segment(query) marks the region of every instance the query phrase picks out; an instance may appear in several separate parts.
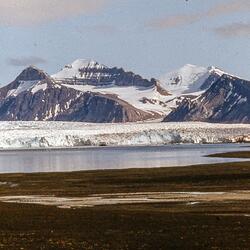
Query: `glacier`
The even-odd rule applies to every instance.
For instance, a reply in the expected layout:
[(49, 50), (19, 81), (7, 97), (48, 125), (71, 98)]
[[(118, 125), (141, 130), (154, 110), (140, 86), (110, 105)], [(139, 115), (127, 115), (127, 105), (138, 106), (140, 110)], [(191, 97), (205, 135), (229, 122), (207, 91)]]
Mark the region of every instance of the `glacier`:
[(170, 123), (153, 122), (117, 124), (99, 124), (71, 122), (35, 122), (0, 122), (0, 150), (30, 149), (51, 148), (66, 148), (90, 146), (127, 146), (150, 145), (160, 145), (178, 143), (228, 143), (240, 141), (247, 141), (250, 137), (250, 125), (246, 124), (215, 124), (196, 122)]

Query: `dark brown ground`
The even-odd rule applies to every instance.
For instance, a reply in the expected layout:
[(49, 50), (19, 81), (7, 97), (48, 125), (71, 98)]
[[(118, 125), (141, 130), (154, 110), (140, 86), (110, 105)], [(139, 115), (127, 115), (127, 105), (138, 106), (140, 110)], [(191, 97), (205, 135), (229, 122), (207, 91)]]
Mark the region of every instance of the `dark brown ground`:
[(213, 157), (228, 158), (250, 158), (250, 152), (248, 151), (239, 151), (235, 152), (230, 152), (215, 154), (209, 155), (209, 157)]
[[(62, 209), (46, 206), (0, 203), (0, 249), (149, 249), (249, 249), (250, 243), (250, 202), (241, 200), (224, 203), (202, 203), (194, 205), (189, 205), (181, 203), (149, 204), (103, 206), (91, 208), (73, 209)], [(65, 196), (85, 196), (91, 194), (121, 192), (154, 191), (213, 191), (250, 190), (250, 162), (242, 162), (175, 168), (117, 170), (65, 173), (25, 174), (14, 174), (0, 175), (0, 196), (9, 195), (27, 195), (31, 194)]]

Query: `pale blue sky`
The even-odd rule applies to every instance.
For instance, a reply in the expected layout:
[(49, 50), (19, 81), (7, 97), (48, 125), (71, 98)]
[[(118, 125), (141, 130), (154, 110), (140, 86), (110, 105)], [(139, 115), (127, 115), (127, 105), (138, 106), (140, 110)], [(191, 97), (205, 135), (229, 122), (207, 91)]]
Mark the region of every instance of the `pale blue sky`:
[[(55, 73), (66, 64), (70, 63), (78, 58), (93, 59), (108, 66), (118, 66), (135, 72), (147, 77), (158, 77), (167, 72), (180, 67), (188, 63), (206, 66), (214, 65), (232, 73), (250, 79), (250, 5), (248, 0), (128, 0), (89, 0), (10, 0), (0, 4), (0, 44), (1, 48), (0, 67), (0, 84), (6, 84), (13, 80), (21, 70), (30, 64), (35, 64), (49, 73)], [(3, 12), (7, 15), (2, 16)], [(94, 3), (94, 6), (88, 6)]]

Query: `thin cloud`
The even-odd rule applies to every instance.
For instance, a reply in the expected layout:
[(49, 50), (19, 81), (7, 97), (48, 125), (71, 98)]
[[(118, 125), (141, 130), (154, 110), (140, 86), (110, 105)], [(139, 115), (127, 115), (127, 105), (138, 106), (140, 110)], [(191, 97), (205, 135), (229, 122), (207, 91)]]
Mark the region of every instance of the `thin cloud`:
[(164, 29), (171, 28), (193, 23), (199, 20), (200, 19), (200, 15), (195, 15), (177, 15), (159, 19), (152, 20), (147, 26), (152, 28), (159, 29)]
[(229, 14), (237, 12), (246, 11), (250, 11), (250, 1), (248, 0), (232, 0), (229, 2), (225, 3), (216, 5), (210, 9), (205, 13), (205, 16), (210, 17), (218, 16), (222, 15)]
[(58, 20), (74, 16), (96, 12), (106, 5), (110, 0), (0, 0), (0, 24), (3, 25), (13, 26), (20, 25), (33, 25), (55, 20)]
[(205, 18), (209, 18), (230, 14), (237, 12), (246, 11), (250, 11), (250, 1), (248, 0), (231, 0), (230, 2), (218, 4), (214, 6), (206, 11), (189, 14), (178, 15), (155, 19), (146, 24), (147, 27), (155, 29), (165, 29), (178, 27), (194, 23), (199, 21)]
[(214, 31), (216, 34), (224, 38), (230, 38), (242, 36), (250, 36), (250, 23), (235, 23), (231, 24), (216, 28)]
[(7, 61), (8, 65), (14, 66), (17, 67), (24, 66), (35, 65), (44, 64), (48, 62), (44, 59), (40, 57), (32, 56), (28, 56), (30, 57), (11, 58), (8, 58)]

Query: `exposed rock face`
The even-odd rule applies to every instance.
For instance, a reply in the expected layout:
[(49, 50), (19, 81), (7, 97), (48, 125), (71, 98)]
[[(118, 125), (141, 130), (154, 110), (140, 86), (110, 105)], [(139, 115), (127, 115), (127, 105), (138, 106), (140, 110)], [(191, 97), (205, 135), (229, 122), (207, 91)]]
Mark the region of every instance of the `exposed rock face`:
[(250, 82), (242, 79), (224, 74), (215, 82), (202, 94), (195, 98), (185, 98), (181, 104), (164, 119), (164, 121), (199, 121), (229, 123), (250, 123)]
[(145, 79), (138, 75), (132, 72), (127, 72), (123, 70), (125, 69), (114, 67), (110, 68), (97, 62), (92, 60), (88, 60), (78, 59), (71, 64), (64, 67), (61, 71), (57, 73), (52, 76), (56, 80), (65, 84), (84, 85), (91, 85), (98, 86), (105, 85), (128, 86), (135, 86), (148, 87), (156, 85), (156, 81), (153, 79), (149, 80)]
[[(155, 85), (158, 93), (159, 93), (164, 96), (170, 96), (171, 95), (166, 89), (161, 86), (160, 82), (155, 80), (156, 81)], [(152, 80), (154, 80), (153, 78)]]
[(22, 71), (20, 75), (17, 77), (15, 81), (27, 81), (48, 80), (50, 78), (48, 74), (47, 74), (43, 71), (33, 66), (30, 66)]
[[(123, 68), (119, 68), (113, 67), (115, 68), (101, 68), (97, 69), (93, 68), (83, 68), (79, 70), (81, 78), (77, 79), (79, 85), (79, 83), (81, 83), (91, 85), (109, 85), (111, 84), (119, 86), (136, 86), (149, 87), (155, 85), (156, 83), (153, 78), (151, 81), (144, 79), (139, 75), (137, 75), (132, 72), (127, 72), (122, 69)], [(91, 78), (86, 76), (92, 76)]]
[(10, 84), (0, 89), (0, 94), (1, 98), (0, 103), (0, 120), (13, 121), (42, 121), (46, 120), (69, 121), (102, 122), (130, 122), (148, 119), (158, 115), (155, 114), (144, 112), (121, 100), (118, 97), (88, 92), (83, 92), (57, 84), (55, 81), (44, 72), (33, 67), (30, 67), (25, 70)]
[(2, 87), (0, 90), (0, 100), (7, 97), (7, 95), (10, 90), (17, 89), (23, 82), (27, 82), (29, 81), (34, 83), (37, 82), (42, 81), (51, 82), (51, 79), (46, 73), (39, 69), (33, 66), (30, 66), (21, 72), (21, 74), (11, 83), (6, 86)]
[(219, 80), (222, 75), (218, 74), (218, 72), (212, 70), (209, 75), (207, 79), (205, 79), (205, 80), (202, 85), (201, 84), (200, 90), (207, 90), (211, 85), (212, 87), (212, 84)]
[(66, 111), (59, 114), (55, 119), (59, 121), (70, 121), (105, 122), (127, 122), (140, 121), (152, 118), (153, 117), (157, 118), (160, 117), (156, 114), (151, 114), (140, 110), (135, 108), (131, 105), (117, 98), (113, 98), (109, 96), (88, 92), (86, 92), (77, 99), (71, 103), (70, 107)]

